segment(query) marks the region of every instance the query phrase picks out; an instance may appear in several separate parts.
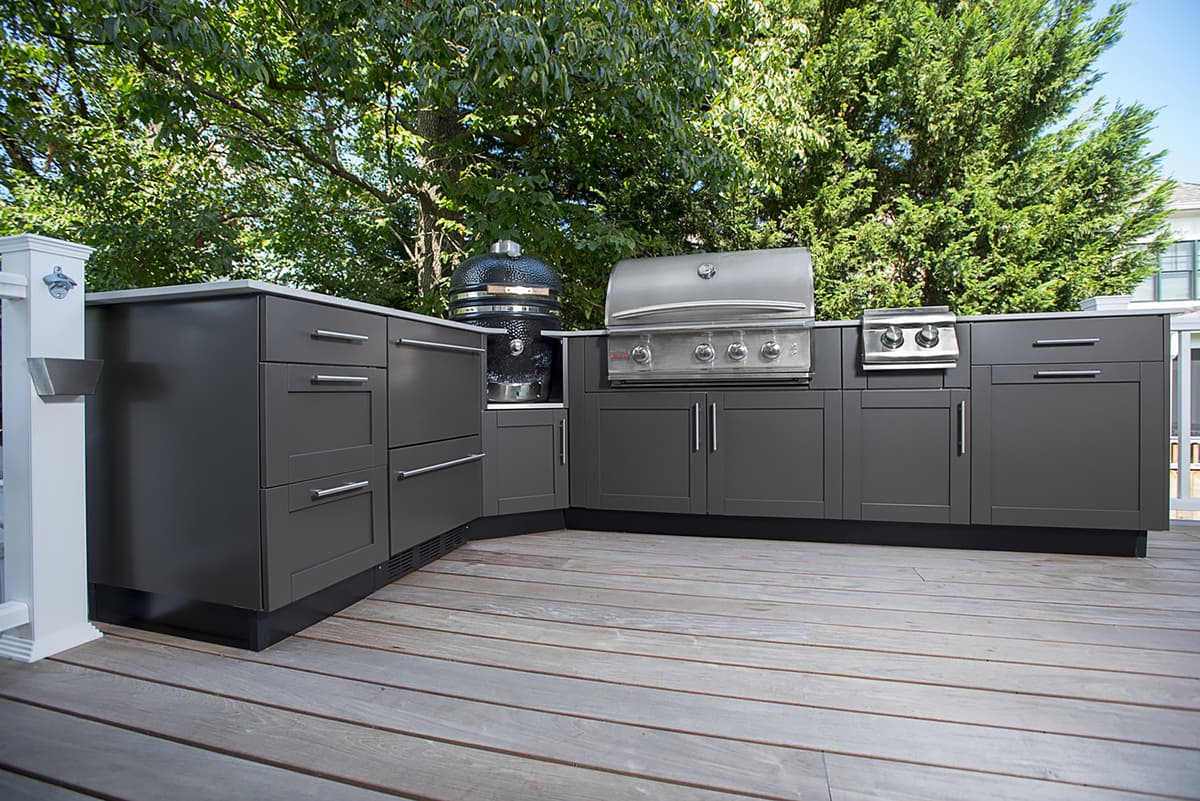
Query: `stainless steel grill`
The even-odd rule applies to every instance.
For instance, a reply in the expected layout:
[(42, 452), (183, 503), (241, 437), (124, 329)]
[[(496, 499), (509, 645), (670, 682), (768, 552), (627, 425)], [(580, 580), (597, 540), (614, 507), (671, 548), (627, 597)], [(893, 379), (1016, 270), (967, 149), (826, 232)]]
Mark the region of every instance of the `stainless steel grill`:
[(608, 339), (608, 376), (613, 383), (766, 382), (797, 382), (810, 380), (812, 370), (811, 331), (814, 320), (812, 261), (807, 248), (780, 249), (624, 260), (615, 265), (609, 280), (605, 317)]

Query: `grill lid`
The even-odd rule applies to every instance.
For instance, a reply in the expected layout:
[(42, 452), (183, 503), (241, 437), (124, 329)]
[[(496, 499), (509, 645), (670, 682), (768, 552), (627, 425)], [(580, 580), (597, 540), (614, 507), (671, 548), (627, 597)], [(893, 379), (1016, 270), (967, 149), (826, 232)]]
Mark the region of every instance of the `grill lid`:
[(608, 329), (715, 324), (734, 321), (748, 322), (810, 319), (814, 316), (811, 254), (806, 247), (632, 259), (617, 262), (610, 275), (604, 320)]

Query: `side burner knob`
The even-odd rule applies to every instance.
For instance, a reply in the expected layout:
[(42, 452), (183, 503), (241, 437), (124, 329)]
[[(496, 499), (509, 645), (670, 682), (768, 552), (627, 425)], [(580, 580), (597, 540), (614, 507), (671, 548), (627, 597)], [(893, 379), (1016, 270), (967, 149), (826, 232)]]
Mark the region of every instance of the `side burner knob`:
[(694, 354), (697, 359), (702, 362), (711, 362), (715, 356), (715, 352), (712, 346), (707, 343), (702, 343), (697, 345), (694, 351)]
[(765, 359), (772, 360), (778, 359), (780, 356), (782, 351), (781, 347), (776, 341), (771, 340), (764, 343), (760, 350), (761, 354)]
[(937, 328), (931, 324), (926, 324), (920, 329), (915, 338), (918, 345), (924, 348), (931, 348), (937, 345), (939, 341), (939, 332)]
[(901, 346), (904, 340), (902, 329), (894, 325), (889, 325), (884, 331), (881, 336), (881, 342), (884, 347), (888, 349), (895, 349)]
[(642, 365), (647, 364), (650, 360), (651, 354), (649, 348), (643, 345), (635, 345), (630, 352), (630, 358), (637, 364)]

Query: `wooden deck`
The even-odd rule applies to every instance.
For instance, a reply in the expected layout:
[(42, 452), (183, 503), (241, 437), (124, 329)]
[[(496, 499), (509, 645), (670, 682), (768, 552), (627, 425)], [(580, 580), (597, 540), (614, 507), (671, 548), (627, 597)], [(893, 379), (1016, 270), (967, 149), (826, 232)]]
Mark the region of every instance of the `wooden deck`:
[(472, 543), (260, 654), (112, 627), (105, 638), (36, 665), (0, 663), (0, 797), (7, 799), (313, 799), (582, 800), (731, 798), (918, 801), (1200, 798), (1200, 527), (1152, 535), (1148, 559), (1061, 556), (563, 531)]

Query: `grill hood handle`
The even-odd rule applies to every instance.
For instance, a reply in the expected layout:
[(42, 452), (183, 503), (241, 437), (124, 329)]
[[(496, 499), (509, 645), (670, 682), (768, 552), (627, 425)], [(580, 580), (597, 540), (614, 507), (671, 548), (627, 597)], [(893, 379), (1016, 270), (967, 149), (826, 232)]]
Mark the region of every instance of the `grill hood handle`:
[(639, 307), (611, 313), (611, 320), (625, 320), (679, 311), (693, 311), (703, 309), (738, 310), (760, 313), (794, 313), (807, 311), (807, 305), (803, 303), (771, 300), (731, 299), (713, 299), (676, 302)]

